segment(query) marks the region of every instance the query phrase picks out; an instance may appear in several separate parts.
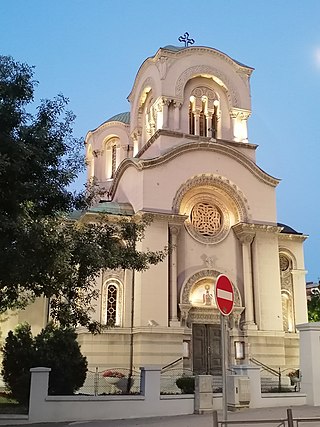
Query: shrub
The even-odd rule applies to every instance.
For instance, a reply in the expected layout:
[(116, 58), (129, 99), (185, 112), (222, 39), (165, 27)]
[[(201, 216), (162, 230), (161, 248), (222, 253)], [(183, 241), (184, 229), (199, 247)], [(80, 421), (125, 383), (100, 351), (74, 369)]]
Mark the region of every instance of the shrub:
[(178, 388), (180, 388), (183, 394), (193, 394), (195, 390), (195, 379), (194, 377), (186, 376), (185, 377), (181, 377), (176, 380), (176, 384)]
[(34, 366), (35, 354), (35, 350), (33, 344), (33, 340), (30, 325), (25, 323), (17, 326), (14, 332), (9, 330), (2, 352), (3, 352), (3, 358), (1, 374), (5, 384), (12, 394), (13, 397), (23, 404), (27, 403), (29, 394), (30, 382), (30, 368)]
[(28, 403), (30, 384), (30, 368), (40, 366), (50, 367), (51, 369), (49, 380), (49, 394), (62, 395), (72, 394), (82, 386), (86, 378), (87, 364), (86, 358), (81, 354), (80, 347), (76, 340), (77, 335), (72, 328), (62, 328), (49, 324), (34, 338), (32, 337), (30, 325), (26, 324), (22, 324), (17, 327), (14, 332), (10, 331), (3, 347), (3, 367), (1, 373), (7, 387), (15, 398), (21, 403)]

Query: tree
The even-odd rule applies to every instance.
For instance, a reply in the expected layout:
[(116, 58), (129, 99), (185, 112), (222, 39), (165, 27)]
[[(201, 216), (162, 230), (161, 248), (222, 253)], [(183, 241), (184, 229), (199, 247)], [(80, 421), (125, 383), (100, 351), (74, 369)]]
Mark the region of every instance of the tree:
[(320, 292), (319, 287), (312, 290), (310, 299), (308, 299), (308, 318), (309, 322), (319, 322), (320, 320)]
[(0, 286), (0, 313), (8, 309), (23, 308), (37, 297), (44, 296), (51, 299), (51, 315), (65, 326), (81, 324), (96, 332), (99, 328), (98, 324), (90, 320), (93, 301), (99, 296), (91, 283), (103, 268), (127, 268), (141, 271), (161, 261), (166, 255), (166, 250), (155, 252), (139, 252), (136, 248), (136, 242), (142, 239), (148, 221), (135, 218), (112, 223), (102, 214), (94, 224), (87, 221), (84, 213), (78, 220), (71, 220), (69, 215), (76, 209), (84, 209), (91, 204), (95, 193), (89, 190), (75, 195), (68, 188), (84, 165), (84, 157), (82, 153), (82, 140), (73, 137), (72, 130), (74, 115), (66, 110), (68, 100), (61, 95), (52, 100), (43, 100), (33, 116), (26, 109), (31, 107), (37, 82), (33, 80), (34, 69), (25, 64), (16, 63), (11, 57), (0, 58)]
[(21, 403), (27, 403), (30, 386), (30, 369), (33, 365), (33, 361), (35, 360), (35, 353), (33, 345), (33, 341), (30, 324), (22, 324), (17, 326), (14, 332), (10, 331), (6, 339), (5, 344), (2, 350), (3, 356), (1, 375), (2, 375), (4, 382), (15, 398)]
[(26, 323), (18, 326), (14, 332), (10, 331), (3, 347), (3, 368), (1, 372), (6, 385), (13, 395), (19, 402), (24, 404), (28, 402), (30, 386), (30, 368), (34, 367), (43, 366), (51, 368), (49, 379), (49, 394), (54, 395), (68, 395), (72, 394), (82, 386), (86, 378), (87, 364), (86, 358), (81, 354), (80, 347), (76, 340), (77, 335), (72, 328), (62, 328), (50, 323), (41, 331), (39, 335), (33, 338), (30, 325)]

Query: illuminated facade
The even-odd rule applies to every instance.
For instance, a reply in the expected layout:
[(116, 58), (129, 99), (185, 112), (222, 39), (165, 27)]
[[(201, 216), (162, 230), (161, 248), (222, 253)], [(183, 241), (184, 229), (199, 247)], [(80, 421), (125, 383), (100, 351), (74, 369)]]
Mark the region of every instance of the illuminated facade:
[[(245, 341), (247, 359), (252, 357), (271, 366), (294, 367), (298, 362), (298, 340), (296, 324), (307, 322), (303, 244), (306, 236), (277, 223), (275, 190), (279, 181), (256, 166), (255, 154), (257, 146), (248, 141), (247, 123), (251, 112), (249, 80), (253, 69), (235, 61), (223, 53), (207, 47), (179, 48), (167, 45), (145, 61), (140, 68), (129, 96), (130, 112), (115, 116), (87, 135), (86, 144), (89, 167), (88, 178), (95, 177), (108, 196), (108, 201), (100, 204), (108, 212), (113, 205), (131, 207), (131, 215), (148, 212), (154, 219), (140, 248), (160, 249), (170, 243), (174, 249), (166, 261), (143, 273), (136, 273), (133, 281), (130, 272), (104, 272), (97, 284), (102, 290), (101, 312), (96, 315), (104, 322), (108, 317), (108, 282), (112, 283), (117, 299), (115, 316), (117, 328), (99, 337), (99, 342), (104, 342), (108, 364), (115, 365), (120, 359), (127, 365), (131, 312), (131, 295), (134, 287), (134, 365), (155, 363), (164, 365), (182, 357), (184, 366), (199, 372), (217, 372), (220, 368), (220, 317), (213, 297), (215, 280), (220, 273), (226, 274), (233, 283), (235, 294), (235, 308), (230, 320), (230, 362), (235, 364), (234, 341)], [(80, 336), (83, 348), (95, 359), (95, 351), (87, 334)], [(93, 151), (101, 153), (93, 161), (89, 154)], [(114, 334), (122, 338), (113, 347)]]
[(256, 163), (256, 146), (248, 140), (247, 123), (251, 113), (250, 78), (253, 69), (238, 62), (218, 50), (206, 47), (179, 48), (167, 45), (145, 61), (139, 70), (129, 97), (130, 113), (118, 114), (87, 134), (86, 141), (89, 180), (94, 177), (105, 192), (104, 200), (90, 211), (104, 211), (116, 217), (149, 213), (154, 217), (144, 240), (138, 244), (141, 249), (159, 250), (170, 244), (174, 248), (165, 261), (142, 273), (118, 270), (102, 272), (96, 283), (102, 295), (96, 311), (96, 320), (116, 326), (95, 337), (80, 329), (79, 340), (91, 367), (129, 367), (131, 336), (133, 336), (133, 363), (135, 367), (147, 364), (165, 365), (177, 360), (184, 367), (198, 372), (219, 373), (221, 365), (220, 338), (220, 316), (214, 298), (214, 285), (219, 274), (226, 274), (234, 285), (235, 309), (229, 320), (230, 334), (230, 363), (235, 363), (235, 342), (245, 342), (245, 359), (252, 357), (272, 367), (295, 368), (298, 364), (298, 337), (295, 325), (307, 322), (303, 244), (305, 236), (277, 222), (275, 189), (279, 181), (259, 168)]

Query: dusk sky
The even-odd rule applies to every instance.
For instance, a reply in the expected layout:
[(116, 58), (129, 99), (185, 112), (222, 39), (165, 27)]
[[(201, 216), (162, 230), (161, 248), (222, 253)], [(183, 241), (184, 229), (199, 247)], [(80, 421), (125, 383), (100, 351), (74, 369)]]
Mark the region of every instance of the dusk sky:
[[(39, 82), (35, 101), (62, 93), (70, 99), (70, 107), (76, 115), (75, 136), (85, 137), (86, 133), (117, 113), (129, 111), (128, 95), (139, 67), (146, 58), (154, 55), (159, 48), (168, 45), (180, 45), (177, 38), (188, 30), (196, 45), (212, 47), (255, 69), (251, 78), (252, 114), (249, 120), (249, 142), (259, 145), (257, 152), (257, 163), (266, 172), (281, 179), (277, 192), (278, 221), (310, 236), (304, 244), (307, 281), (316, 281), (320, 278), (319, 255), (320, 250), (319, 201), (320, 115), (319, 109), (320, 89), (320, 0), (219, 0), (186, 1), (104, 0), (0, 0), (0, 55), (12, 55), (15, 60), (35, 66), (35, 77)], [(78, 182), (78, 189), (84, 182), (83, 175)]]

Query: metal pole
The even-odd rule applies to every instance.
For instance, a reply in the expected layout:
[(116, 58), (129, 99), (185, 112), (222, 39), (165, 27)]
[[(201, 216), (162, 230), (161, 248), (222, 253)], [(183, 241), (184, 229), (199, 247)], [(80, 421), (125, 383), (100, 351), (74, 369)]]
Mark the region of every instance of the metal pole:
[[(226, 344), (226, 321), (225, 316), (221, 314), (221, 330), (222, 352), (222, 372), (223, 394), (223, 421), (227, 421), (227, 374), (228, 358), (228, 354)], [(223, 424), (227, 427), (227, 423)]]
[(287, 413), (288, 427), (294, 427), (293, 420), (292, 409), (287, 409)]
[(215, 410), (213, 410), (213, 427), (218, 427), (218, 418), (217, 411)]
[(98, 395), (99, 381), (99, 376), (98, 367), (95, 367), (94, 380), (94, 395), (96, 396)]
[(132, 384), (133, 369), (134, 343), (133, 329), (134, 323), (134, 307), (135, 301), (134, 297), (135, 289), (135, 271), (136, 270), (132, 269), (131, 291), (132, 292), (131, 299), (131, 309), (130, 330), (130, 338), (129, 359), (129, 371), (127, 383), (127, 387), (126, 391), (129, 395)]

